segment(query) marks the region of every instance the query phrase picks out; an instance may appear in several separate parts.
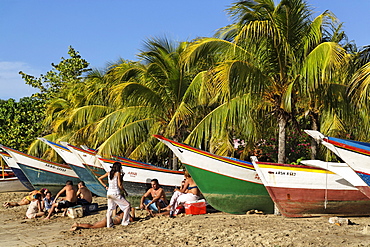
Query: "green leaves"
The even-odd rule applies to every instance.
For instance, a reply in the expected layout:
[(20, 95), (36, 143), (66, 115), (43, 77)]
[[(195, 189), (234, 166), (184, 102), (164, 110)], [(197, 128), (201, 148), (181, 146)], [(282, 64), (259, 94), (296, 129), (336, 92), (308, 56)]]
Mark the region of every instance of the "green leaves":
[(14, 101), (13, 99), (6, 100), (0, 100), (0, 143), (4, 145), (18, 150), (23, 152), (27, 152), (29, 146), (43, 131), (42, 122), (44, 118), (44, 102), (38, 99), (29, 97), (21, 98), (19, 102)]
[(35, 96), (44, 99), (48, 100), (58, 96), (62, 89), (66, 88), (69, 84), (73, 84), (81, 82), (83, 73), (90, 71), (92, 69), (88, 69), (89, 64), (86, 60), (82, 59), (78, 52), (76, 51), (70, 45), (68, 53), (70, 58), (66, 59), (62, 57), (62, 61), (58, 64), (51, 63), (53, 69), (49, 71), (44, 75), (42, 73), (39, 78), (27, 74), (21, 71), (19, 73), (28, 85), (29, 85), (40, 90), (40, 93), (36, 93)]

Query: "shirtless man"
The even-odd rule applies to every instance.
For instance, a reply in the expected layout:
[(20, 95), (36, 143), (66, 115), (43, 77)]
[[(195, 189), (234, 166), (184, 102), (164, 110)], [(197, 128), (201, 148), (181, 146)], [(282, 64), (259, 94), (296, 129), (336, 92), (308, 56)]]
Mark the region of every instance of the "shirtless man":
[(78, 197), (78, 204), (84, 205), (88, 205), (92, 203), (92, 194), (90, 190), (86, 187), (84, 182), (82, 181), (81, 180), (78, 184), (77, 199)]
[[(46, 218), (43, 219), (46, 220), (50, 219), (52, 213), (54, 212), (55, 208), (61, 209), (65, 209), (65, 210), (70, 207), (76, 206), (77, 204), (77, 198), (76, 191), (73, 187), (73, 182), (69, 180), (65, 182), (67, 183), (66, 184), (63, 189), (59, 191), (54, 200), (51, 208), (49, 211), (49, 213)], [(64, 193), (65, 191), (66, 196), (63, 201), (57, 202), (56, 201), (62, 193)], [(66, 210), (64, 213), (65, 214)]]
[[(164, 190), (159, 186), (159, 183), (157, 179), (152, 179), (151, 182), (151, 188), (142, 196), (140, 204), (140, 208), (143, 209), (145, 208), (153, 217), (153, 212), (159, 213), (161, 208), (165, 208), (168, 204)], [(147, 199), (150, 195), (152, 199), (152, 200)]]

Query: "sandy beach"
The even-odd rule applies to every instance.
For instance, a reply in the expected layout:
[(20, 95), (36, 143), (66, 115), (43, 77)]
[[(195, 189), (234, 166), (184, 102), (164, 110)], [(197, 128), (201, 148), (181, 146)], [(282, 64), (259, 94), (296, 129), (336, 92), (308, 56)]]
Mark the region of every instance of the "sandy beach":
[[(336, 225), (328, 222), (329, 217), (299, 218), (286, 218), (281, 216), (256, 214), (234, 215), (219, 212), (200, 215), (181, 215), (174, 218), (159, 216), (153, 218), (147, 217), (146, 211), (136, 210), (137, 220), (128, 226), (117, 226), (112, 229), (107, 228), (95, 229), (82, 229), (74, 231), (69, 231), (70, 227), (74, 222), (83, 223), (93, 223), (104, 218), (106, 211), (106, 199), (101, 197), (95, 197), (93, 201), (99, 203), (99, 211), (85, 217), (74, 219), (56, 214), (48, 222), (41, 219), (24, 219), (27, 206), (8, 208), (1, 207), (0, 214), (1, 229), (0, 234), (2, 241), (1, 246), (286, 246), (370, 246), (370, 217), (351, 217), (347, 218), (354, 224), (346, 225)], [(0, 193), (0, 200), (1, 204), (7, 201), (16, 201), (22, 198), (26, 193), (21, 191), (14, 193)]]

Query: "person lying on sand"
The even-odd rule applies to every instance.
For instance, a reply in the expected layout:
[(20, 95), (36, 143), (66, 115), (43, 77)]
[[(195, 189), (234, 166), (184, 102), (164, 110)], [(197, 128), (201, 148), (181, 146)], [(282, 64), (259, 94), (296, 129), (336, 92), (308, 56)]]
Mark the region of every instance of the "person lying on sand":
[[(89, 229), (102, 228), (106, 227), (107, 223), (107, 218), (105, 217), (100, 221), (93, 223), (95, 224), (83, 223), (75, 223), (71, 226), (70, 231), (74, 231), (80, 229)], [(120, 213), (119, 213), (112, 217), (114, 226), (115, 225), (120, 225), (122, 221), (124, 214), (121, 210)], [(134, 208), (132, 208), (131, 211), (131, 213), (133, 216), (130, 216), (130, 222), (134, 222), (134, 218), (133, 217), (135, 214)]]
[(29, 205), (34, 198), (33, 196), (37, 194), (41, 194), (43, 200), (45, 194), (46, 193), (44, 192), (49, 190), (44, 188), (40, 190), (36, 190), (29, 192), (29, 194), (21, 199), (19, 202), (5, 202), (2, 206), (6, 208), (11, 207), (26, 205)]

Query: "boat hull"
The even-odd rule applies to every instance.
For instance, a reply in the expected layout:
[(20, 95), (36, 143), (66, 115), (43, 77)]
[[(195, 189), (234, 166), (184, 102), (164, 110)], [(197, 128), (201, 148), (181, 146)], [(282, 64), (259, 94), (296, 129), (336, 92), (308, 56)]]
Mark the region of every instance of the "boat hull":
[(35, 189), (32, 184), (21, 169), (21, 167), (20, 169), (17, 163), (18, 168), (11, 167), (12, 170), (19, 180), (28, 191), (30, 191), (35, 190)]
[[(106, 195), (106, 190), (104, 186), (98, 181), (98, 179), (89, 172), (84, 165), (84, 160), (74, 150), (78, 148), (67, 143), (62, 143), (65, 145), (61, 145), (50, 141), (43, 138), (38, 139), (42, 141), (47, 144), (56, 151), (77, 175), (81, 181), (83, 181), (88, 189), (94, 194), (98, 196), (105, 197)], [(84, 152), (86, 151), (80, 150)], [(99, 169), (103, 170), (102, 168)]]
[(35, 189), (47, 188), (54, 193), (58, 192), (60, 190), (64, 187), (67, 180), (71, 180), (76, 186), (80, 180), (77, 176), (69, 176), (65, 174), (57, 173), (30, 166), (26, 164), (18, 163), (19, 166), (29, 179)]
[(252, 209), (256, 209), (261, 210), (266, 213), (273, 213), (273, 205), (270, 197), (266, 189), (262, 184), (252, 183), (248, 181), (237, 179), (213, 172), (205, 170), (185, 164), (186, 168), (199, 188), (209, 204), (214, 208), (221, 211), (233, 214), (243, 214)]
[[(160, 186), (163, 188), (167, 195), (172, 195), (174, 188), (181, 185), (181, 181), (184, 179), (183, 172), (166, 169), (155, 166), (149, 165), (140, 165), (131, 163), (127, 163), (121, 160), (122, 170), (125, 174), (123, 178), (125, 188), (130, 195), (142, 195), (151, 187), (150, 183), (152, 179), (158, 179)], [(99, 158), (100, 161), (105, 170), (105, 171), (109, 172), (111, 167), (113, 163), (118, 161), (109, 159)]]
[(369, 216), (370, 214), (369, 210), (370, 202), (365, 195), (358, 191), (343, 191), (319, 189), (307, 189), (285, 188), (273, 187), (267, 186), (267, 190), (273, 195), (272, 198), (277, 205), (281, 214), (286, 217), (310, 217), (318, 215), (331, 215), (354, 216)]
[(80, 180), (76, 174), (68, 165), (60, 164), (41, 159), (18, 151), (7, 147), (1, 147), (12, 156), (31, 183), (35, 189), (47, 188), (54, 193), (59, 191), (60, 189), (64, 187), (67, 180), (71, 180), (73, 183), (77, 184)]
[(252, 164), (241, 160), (215, 155), (205, 151), (180, 143), (170, 140), (161, 136), (154, 136), (167, 145), (175, 154), (185, 166), (200, 190), (209, 204), (216, 209), (225, 212), (235, 214), (245, 214), (247, 211), (255, 209), (264, 211), (266, 213), (273, 213), (274, 207), (273, 203), (266, 189), (259, 178)]
[(356, 141), (325, 136), (321, 133), (317, 131), (309, 130), (305, 130), (305, 132), (325, 146), (339, 157), (358, 174), (369, 187), (370, 184), (370, 143)]
[[(102, 197), (106, 197), (106, 193), (107, 191), (105, 187), (101, 184), (97, 178), (99, 175), (96, 176), (91, 173), (86, 166), (80, 167), (81, 166), (76, 166), (72, 164), (69, 164), (71, 168), (72, 168), (82, 181), (84, 181), (89, 190), (96, 195)], [(101, 174), (100, 176), (104, 174), (106, 172), (101, 168), (94, 168), (101, 171), (94, 174)]]
[(34, 188), (26, 176), (20, 168), (16, 162), (8, 153), (1, 151), (0, 150), (0, 155), (6, 163), (12, 170), (21, 183), (23, 184), (26, 189), (30, 191), (34, 190)]
[(258, 162), (253, 162), (256, 168), (271, 197), (276, 204), (281, 214), (287, 217), (308, 217), (318, 215), (345, 215), (349, 216), (360, 215), (370, 215), (368, 208), (370, 207), (370, 199), (364, 194), (342, 177), (332, 172), (318, 168), (306, 166), (299, 166)]
[(10, 178), (0, 178), (0, 193), (3, 192), (16, 192), (25, 191), (29, 191), (20, 181), (17, 177), (12, 177)]

